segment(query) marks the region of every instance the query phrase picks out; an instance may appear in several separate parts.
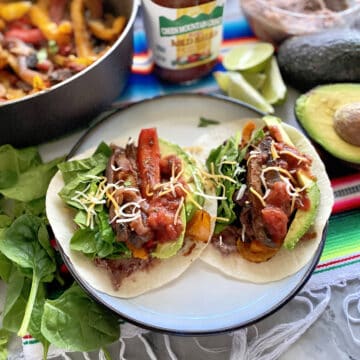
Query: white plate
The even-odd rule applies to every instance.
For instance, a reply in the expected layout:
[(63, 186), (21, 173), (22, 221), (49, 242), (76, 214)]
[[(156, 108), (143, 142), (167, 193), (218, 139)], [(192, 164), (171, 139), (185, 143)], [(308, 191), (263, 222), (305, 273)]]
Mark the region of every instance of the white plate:
[[(307, 281), (316, 265), (320, 256), (324, 241), (324, 234), (323, 239), (312, 261), (295, 274), (282, 280), (265, 284), (256, 284), (235, 280), (221, 274), (201, 261), (194, 263), (180, 278), (168, 285), (132, 299), (123, 299), (110, 296), (93, 289), (88, 283), (79, 277), (66, 256), (64, 260), (77, 281), (94, 298), (114, 311), (125, 319), (140, 326), (163, 332), (191, 335), (216, 333), (228, 331), (248, 325), (274, 312), (292, 298)], [(74, 155), (96, 146), (101, 142), (120, 137), (131, 137), (136, 138), (141, 128), (157, 126), (159, 136), (183, 146), (190, 146), (196, 138), (204, 134), (209, 129), (198, 127), (200, 116), (225, 122), (247, 117), (257, 117), (261, 115), (249, 107), (237, 102), (211, 96), (191, 94), (176, 94), (143, 101), (130, 106), (110, 116), (90, 129), (77, 145), (72, 153)]]

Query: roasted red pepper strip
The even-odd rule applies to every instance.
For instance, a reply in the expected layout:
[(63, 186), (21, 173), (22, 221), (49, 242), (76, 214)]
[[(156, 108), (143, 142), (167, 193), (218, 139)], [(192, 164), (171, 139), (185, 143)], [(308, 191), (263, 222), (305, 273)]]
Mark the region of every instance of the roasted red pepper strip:
[(27, 43), (36, 44), (38, 44), (45, 40), (45, 38), (40, 30), (36, 28), (30, 29), (14, 29), (16, 28), (6, 31), (5, 34), (5, 38), (9, 39), (14, 38), (20, 39), (21, 40)]
[(143, 197), (149, 198), (152, 194), (155, 185), (160, 182), (160, 153), (158, 137), (157, 132), (155, 128), (150, 128), (146, 129), (142, 129), (139, 135), (138, 144), (137, 159), (137, 163), (139, 172), (140, 186), (141, 193)]

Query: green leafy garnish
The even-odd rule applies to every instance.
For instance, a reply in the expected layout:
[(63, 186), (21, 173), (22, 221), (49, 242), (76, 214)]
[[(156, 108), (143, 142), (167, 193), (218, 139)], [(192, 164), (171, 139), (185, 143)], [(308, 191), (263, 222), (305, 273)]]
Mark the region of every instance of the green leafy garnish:
[(211, 125), (216, 125), (220, 123), (220, 121), (206, 118), (204, 117), (200, 117), (198, 125), (198, 127), (207, 127)]

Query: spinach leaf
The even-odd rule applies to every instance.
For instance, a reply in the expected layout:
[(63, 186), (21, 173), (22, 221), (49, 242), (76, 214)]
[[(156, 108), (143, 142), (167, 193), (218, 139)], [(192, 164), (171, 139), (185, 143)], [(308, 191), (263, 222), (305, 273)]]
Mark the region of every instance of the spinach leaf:
[(4, 329), (0, 329), (0, 360), (7, 360), (8, 358), (8, 352), (7, 347), (10, 335), (9, 332)]
[(239, 150), (240, 134), (236, 134), (236, 137), (230, 137), (227, 141), (211, 151), (206, 162), (208, 169), (218, 175), (224, 176), (221, 180), (222, 185), (218, 185), (216, 188), (216, 195), (224, 198), (218, 201), (218, 206), (217, 215), (219, 218), (216, 223), (215, 229), (215, 233), (219, 233), (228, 225), (234, 222), (236, 218), (236, 215), (234, 211), (235, 203), (233, 200), (234, 192), (239, 189), (243, 181), (242, 177), (245, 171), (240, 165)]
[(118, 319), (110, 312), (105, 309), (87, 296), (77, 285), (73, 285), (56, 300), (46, 300), (45, 302), (41, 325), (41, 332), (49, 342), (60, 348), (71, 351), (80, 351), (85, 352), (94, 350), (111, 343), (117, 340), (120, 335), (120, 327)]
[(88, 227), (78, 229), (71, 238), (70, 242), (70, 246), (72, 250), (81, 252), (91, 258), (97, 257), (104, 258), (110, 258), (129, 257), (131, 254), (127, 246), (123, 243), (116, 242), (116, 237), (108, 220), (108, 213), (103, 209), (97, 213), (96, 224), (92, 230)]
[(5, 300), (5, 304), (3, 314), (3, 328), (11, 332), (15, 333), (19, 330), (24, 313), (25, 310), (27, 297), (30, 291), (31, 283), (25, 281), (25, 277), (19, 271), (15, 269), (10, 276), (9, 283)]
[(56, 159), (52, 161), (45, 164), (41, 164), (35, 167), (32, 167), (22, 173), (18, 174), (17, 181), (12, 183), (11, 186), (4, 188), (0, 189), (0, 193), (4, 196), (13, 199), (25, 202), (40, 198), (45, 196), (48, 185), (51, 179), (57, 171), (57, 165), (61, 159)]
[(40, 198), (36, 199), (26, 202), (19, 201), (14, 199), (4, 198), (0, 199), (0, 212), (2, 219), (0, 224), (0, 228), (9, 226), (12, 222), (14, 220), (18, 217), (23, 214), (29, 214), (41, 217), (44, 219), (46, 218), (45, 209), (45, 196)]
[[(24, 277), (18, 270), (14, 270), (11, 275), (6, 296), (3, 317), (3, 328), (13, 333), (17, 333), (21, 326), (22, 320), (24, 316), (27, 302), (31, 289), (31, 280)], [(48, 342), (42, 335), (40, 331), (43, 308), (45, 300), (45, 288), (43, 284), (40, 284), (39, 287), (34, 305), (28, 329), (29, 332), (33, 337), (42, 342), (45, 352), (47, 352)]]
[(251, 137), (248, 143), (241, 148), (240, 143), (241, 133), (236, 134), (234, 137), (230, 137), (227, 141), (211, 151), (206, 161), (208, 169), (218, 175), (222, 176), (221, 185), (217, 185), (216, 190), (216, 195), (225, 197), (218, 201), (217, 215), (219, 218), (216, 223), (214, 232), (219, 233), (228, 225), (232, 224), (236, 220), (235, 207), (235, 203), (233, 199), (235, 193), (241, 186), (245, 182), (246, 166), (244, 163), (245, 156), (250, 146), (259, 141), (264, 137), (264, 133), (263, 129), (258, 129), (252, 133)]
[[(85, 192), (88, 188), (89, 193), (96, 191), (97, 187), (97, 183), (101, 180), (100, 178), (96, 179), (95, 177), (101, 176), (106, 168), (108, 160), (108, 158), (101, 154), (98, 154), (89, 159), (81, 160), (82, 163), (86, 160), (91, 160), (91, 163), (95, 158), (94, 164), (88, 169), (84, 169), (84, 171), (77, 172), (73, 175), (72, 170), (63, 172), (65, 164), (68, 166), (70, 164), (68, 163), (60, 164), (59, 167), (62, 173), (64, 179), (67, 179), (64, 186), (59, 193), (59, 196), (69, 205), (80, 210), (83, 210), (83, 206), (77, 201), (72, 200), (79, 192)], [(73, 176), (69, 177), (69, 171), (72, 175)], [(73, 161), (77, 163), (79, 161)]]
[(14, 221), (10, 227), (1, 234), (0, 243), (0, 250), (5, 256), (18, 265), (23, 273), (32, 277), (31, 289), (27, 303), (23, 320), (18, 333), (22, 337), (27, 331), (39, 286), (41, 282), (52, 282), (56, 269), (56, 265), (52, 258), (48, 255), (48, 250), (43, 247), (38, 239), (44, 236), (46, 228), (42, 221), (37, 217), (29, 215), (22, 215)]
[(95, 237), (96, 233), (93, 229), (87, 228), (83, 228), (85, 229), (78, 229), (74, 234), (71, 239), (70, 244), (71, 249), (75, 251), (79, 251), (92, 258), (95, 256), (96, 252), (96, 242)]
[(0, 252), (0, 278), (7, 283), (9, 282), (10, 276), (13, 268), (13, 264), (11, 260), (8, 259), (5, 255)]
[(38, 152), (36, 148), (32, 147), (24, 149), (16, 149), (10, 145), (2, 145), (0, 148), (0, 189), (7, 188), (14, 185), (18, 180), (20, 174), (28, 169), (41, 163), (41, 160)]

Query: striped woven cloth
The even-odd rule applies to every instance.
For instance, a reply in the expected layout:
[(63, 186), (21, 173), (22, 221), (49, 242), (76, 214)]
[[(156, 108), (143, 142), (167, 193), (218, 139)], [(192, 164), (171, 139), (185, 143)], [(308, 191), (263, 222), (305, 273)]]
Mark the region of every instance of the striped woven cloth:
[(335, 197), (335, 202), (332, 214), (329, 220), (329, 224), (324, 248), (319, 262), (310, 280), (310, 287), (318, 287), (324, 284), (336, 284), (340, 281), (350, 280), (359, 276), (360, 272), (360, 172), (344, 177), (332, 179), (332, 185)]

